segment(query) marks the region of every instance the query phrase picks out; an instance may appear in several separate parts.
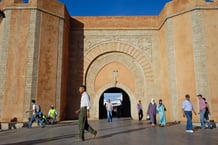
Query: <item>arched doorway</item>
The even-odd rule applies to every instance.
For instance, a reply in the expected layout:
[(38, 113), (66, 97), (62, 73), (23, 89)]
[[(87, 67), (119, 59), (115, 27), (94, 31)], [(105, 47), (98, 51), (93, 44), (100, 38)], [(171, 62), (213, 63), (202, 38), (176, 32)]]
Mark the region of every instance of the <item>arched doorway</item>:
[[(120, 93), (122, 96), (121, 105), (114, 105), (113, 116), (114, 117), (131, 117), (131, 113), (130, 109), (131, 111), (130, 99), (127, 93), (123, 90), (119, 88), (115, 87), (111, 88), (110, 88), (103, 92), (100, 98), (99, 103), (99, 119), (103, 119), (106, 118), (106, 111), (104, 102), (105, 96), (105, 94), (110, 95), (111, 93), (111, 95), (115, 94), (119, 95)], [(112, 103), (113, 105), (113, 102)]]
[[(150, 88), (153, 87), (153, 73), (151, 65), (146, 55), (136, 48), (130, 45), (119, 42), (108, 42), (110, 43), (99, 44), (98, 46), (91, 48), (85, 53), (84, 75), (85, 81), (86, 86), (87, 84), (87, 89), (91, 98), (92, 108), (90, 112), (90, 119), (100, 119), (105, 117), (101, 114), (104, 114), (103, 110), (105, 109), (100, 101), (100, 99), (103, 103), (102, 96), (104, 92), (115, 87), (123, 90), (127, 95), (130, 101), (131, 105), (129, 108), (129, 112), (128, 116), (134, 119), (138, 118), (137, 114), (137, 110), (136, 106), (139, 99), (146, 103), (148, 94), (153, 94), (150, 92)], [(116, 79), (114, 75), (114, 71), (117, 71)]]

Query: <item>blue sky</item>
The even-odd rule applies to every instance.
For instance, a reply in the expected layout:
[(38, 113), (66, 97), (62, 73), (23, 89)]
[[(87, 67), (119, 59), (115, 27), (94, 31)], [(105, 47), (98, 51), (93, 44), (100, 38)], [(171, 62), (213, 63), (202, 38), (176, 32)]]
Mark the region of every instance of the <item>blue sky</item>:
[[(103, 106), (108, 100), (109, 99), (110, 99), (112, 104), (116, 102), (113, 101), (120, 100), (123, 101), (123, 97), (122, 93), (104, 93), (104, 99)], [(122, 103), (120, 101), (118, 102)]]
[(66, 5), (71, 16), (140, 16), (145, 15), (143, 16), (152, 15), (158, 15), (164, 6), (167, 2), (172, 1), (170, 0), (58, 0), (62, 2)]

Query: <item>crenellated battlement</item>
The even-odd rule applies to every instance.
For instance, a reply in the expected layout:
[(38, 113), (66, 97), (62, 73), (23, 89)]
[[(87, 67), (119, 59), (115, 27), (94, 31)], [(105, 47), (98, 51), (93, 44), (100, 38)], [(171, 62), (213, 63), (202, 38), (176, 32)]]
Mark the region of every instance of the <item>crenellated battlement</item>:
[(32, 0), (0, 0), (0, 3), (9, 4), (26, 4), (30, 2)]
[(209, 2), (218, 2), (218, 0), (204, 0), (202, 1)]
[(12, 0), (12, 2), (17, 3), (28, 3), (30, 1), (28, 0)]
[(66, 10), (65, 5), (57, 0), (0, 0), (0, 9), (5, 10), (3, 11), (10, 10), (24, 10), (28, 9), (29, 10), (33, 9), (37, 9), (41, 11), (55, 16), (64, 18), (64, 17)]

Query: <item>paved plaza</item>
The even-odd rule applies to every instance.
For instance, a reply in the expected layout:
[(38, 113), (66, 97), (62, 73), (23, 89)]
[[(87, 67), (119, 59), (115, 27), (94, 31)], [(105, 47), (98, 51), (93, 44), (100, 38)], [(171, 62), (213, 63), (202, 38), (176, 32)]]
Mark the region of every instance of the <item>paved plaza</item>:
[(218, 129), (207, 129), (203, 130), (196, 128), (194, 133), (185, 133), (185, 124), (171, 124), (166, 127), (151, 127), (147, 121), (140, 121), (133, 120), (126, 118), (115, 118), (112, 123), (107, 123), (106, 120), (90, 121), (90, 125), (99, 131), (95, 139), (91, 139), (91, 135), (88, 133), (85, 134), (86, 140), (85, 142), (78, 141), (78, 130), (77, 121), (62, 122), (53, 126), (47, 126), (44, 128), (36, 127), (31, 129), (25, 128), (13, 130), (4, 131), (0, 132), (0, 144), (3, 145), (135, 145), (133, 144), (142, 145), (218, 145)]

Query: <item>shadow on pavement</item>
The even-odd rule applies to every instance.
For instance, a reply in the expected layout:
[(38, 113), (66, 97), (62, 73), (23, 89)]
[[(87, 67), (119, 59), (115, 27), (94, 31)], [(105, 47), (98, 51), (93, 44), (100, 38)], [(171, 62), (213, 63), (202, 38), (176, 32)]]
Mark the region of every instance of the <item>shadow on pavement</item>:
[(123, 131), (118, 132), (114, 132), (110, 134), (105, 135), (97, 137), (95, 138), (97, 139), (101, 139), (111, 137), (117, 135), (129, 133), (138, 131), (143, 130), (149, 127), (142, 127), (144, 128), (131, 129)]
[(63, 139), (71, 138), (75, 137), (76, 134), (70, 134), (72, 135), (67, 135), (54, 137), (41, 139), (35, 140), (24, 141), (12, 143), (4, 144), (1, 145), (35, 145), (36, 144), (49, 142), (58, 140)]

